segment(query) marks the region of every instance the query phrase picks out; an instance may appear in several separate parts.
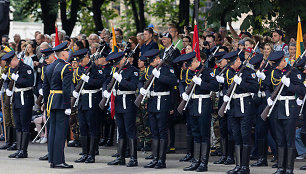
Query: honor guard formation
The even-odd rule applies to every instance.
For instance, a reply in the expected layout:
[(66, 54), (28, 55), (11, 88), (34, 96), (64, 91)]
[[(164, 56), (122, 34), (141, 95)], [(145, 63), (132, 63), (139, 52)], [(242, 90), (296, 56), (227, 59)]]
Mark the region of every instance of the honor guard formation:
[[(66, 37), (64, 31), (59, 31), (59, 43), (55, 44), (49, 36), (36, 32), (35, 40), (23, 39), (16, 33), (13, 43), (8, 43), (8, 38), (3, 35), (1, 49), (1, 88), (2, 132), (5, 137), (5, 142), (0, 149), (14, 151), (7, 158), (27, 158), (32, 155), (28, 148), (29, 142), (47, 144), (46, 155), (38, 159), (50, 162), (50, 168), (73, 168), (72, 163), (96, 163), (96, 155), (105, 155), (99, 146), (117, 146), (117, 152), (113, 161), (109, 161), (107, 165), (123, 165), (136, 168), (139, 164), (137, 151), (152, 151), (146, 158), (148, 162), (140, 166), (157, 169), (167, 168), (167, 153), (176, 153), (176, 141), (181, 141), (185, 153), (179, 161), (188, 163), (181, 163), (184, 171), (204, 172), (209, 170), (211, 156), (221, 156), (212, 164), (221, 166), (226, 165), (234, 165), (228, 174), (250, 174), (254, 167), (268, 166), (269, 156), (276, 174), (293, 174), (295, 160), (306, 159), (306, 108), (305, 104), (306, 84), (306, 58), (305, 51), (297, 55), (296, 51), (300, 44), (292, 41), (287, 45), (284, 41), (284, 33), (280, 30), (274, 30), (271, 37), (252, 36), (249, 32), (243, 32), (237, 37), (232, 38), (225, 33), (215, 32), (211, 29), (204, 31), (197, 43), (187, 29), (183, 34), (179, 34), (177, 26), (169, 25), (168, 30), (160, 34), (152, 26), (124, 41), (121, 28), (116, 28), (113, 33), (106, 29), (90, 36), (80, 34), (76, 37)], [(81, 154), (72, 161), (65, 161), (64, 147), (81, 147)], [(178, 125), (185, 135), (175, 140)], [(299, 169), (306, 170), (306, 165)]]

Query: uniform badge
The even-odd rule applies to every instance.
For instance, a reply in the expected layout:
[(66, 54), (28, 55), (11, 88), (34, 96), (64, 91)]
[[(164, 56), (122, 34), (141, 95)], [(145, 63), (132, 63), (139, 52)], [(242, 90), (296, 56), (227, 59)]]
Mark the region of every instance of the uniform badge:
[(171, 71), (169, 72), (174, 73), (174, 70), (172, 69), (169, 70)]
[(102, 70), (98, 70), (99, 73), (102, 74)]
[(256, 79), (254, 78), (256, 78), (256, 74), (254, 73), (251, 74), (252, 78)]
[(138, 72), (134, 72), (134, 75), (137, 76), (138, 76)]
[(215, 77), (215, 76), (214, 72), (212, 72), (210, 73), (211, 77)]
[(33, 72), (31, 70), (27, 70), (27, 73), (30, 74)]
[(297, 77), (300, 81), (302, 79), (301, 74), (297, 74)]

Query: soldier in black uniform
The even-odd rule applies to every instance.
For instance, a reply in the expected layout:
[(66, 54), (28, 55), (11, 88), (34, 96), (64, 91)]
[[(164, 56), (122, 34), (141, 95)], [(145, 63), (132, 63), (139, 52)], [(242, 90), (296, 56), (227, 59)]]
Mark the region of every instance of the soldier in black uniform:
[(66, 62), (69, 56), (69, 54), (67, 46), (67, 42), (63, 42), (63, 43), (53, 48), (58, 59), (47, 67), (44, 73), (43, 93), (44, 99), (44, 104), (46, 107), (47, 115), (50, 116), (50, 127), (48, 137), (48, 159), (51, 164), (50, 165), (51, 168), (73, 168), (73, 166), (65, 163), (64, 152), (64, 148), (65, 142), (67, 135), (69, 123), (69, 116), (71, 113), (71, 104), (70, 100), (72, 91), (71, 89), (72, 85), (72, 75), (73, 71), (71, 66)]
[[(111, 54), (107, 57), (107, 61), (112, 61), (114, 66), (117, 67), (112, 72), (112, 76), (109, 77), (104, 84), (103, 89), (105, 89), (113, 77), (116, 79), (117, 83), (114, 88), (113, 95), (115, 95), (115, 113), (116, 121), (118, 128), (118, 138), (119, 136), (118, 144), (118, 152), (119, 156), (115, 160), (108, 163), (108, 165), (125, 165), (125, 157), (126, 137), (128, 138), (130, 150), (130, 160), (126, 167), (133, 167), (138, 165), (137, 156), (137, 148), (136, 125), (136, 116), (137, 108), (134, 104), (136, 91), (138, 82), (138, 71), (136, 68), (126, 61), (127, 57), (124, 57), (124, 52), (120, 52)], [(107, 98), (111, 97), (111, 93), (104, 90), (103, 95)], [(125, 66), (120, 73), (116, 72), (121, 66)]]
[[(154, 169), (166, 168), (166, 154), (168, 142), (168, 118), (170, 110), (171, 102), (170, 90), (173, 86), (177, 85), (177, 78), (175, 77), (174, 70), (168, 65), (162, 65), (160, 69), (157, 70), (155, 67), (160, 63), (161, 59), (159, 56), (159, 50), (155, 49), (146, 52), (141, 58), (141, 60), (146, 62), (151, 65), (146, 69), (146, 72), (141, 79), (139, 85), (140, 93), (143, 95), (148, 95), (148, 107), (149, 118), (152, 136), (152, 152), (154, 157), (153, 161), (143, 167), (148, 168), (156, 168)], [(146, 90), (142, 87), (144, 82), (148, 79), (151, 74), (153, 74), (155, 78), (150, 88)]]
[[(192, 79), (194, 75), (194, 72), (189, 70), (186, 66), (186, 62), (182, 59), (181, 60), (180, 56), (173, 60), (173, 63), (178, 64), (179, 67), (181, 67), (181, 71), (179, 80), (180, 80), (178, 88), (181, 95), (185, 90), (186, 88), (192, 81)], [(187, 148), (186, 146), (187, 151), (185, 156), (181, 159), (180, 158), (180, 162), (186, 162), (192, 160), (193, 156), (193, 153), (194, 139), (192, 135), (191, 124), (189, 112), (188, 108), (185, 108), (184, 112), (183, 110), (183, 116), (185, 117), (186, 121), (187, 133), (186, 138), (186, 142)]]
[[(222, 155), (220, 159), (214, 162), (214, 164), (221, 164), (230, 165), (235, 163), (234, 156), (234, 143), (231, 126), (227, 115), (225, 113), (224, 117), (222, 117), (218, 116), (220, 132), (221, 137), (221, 141)], [(215, 70), (216, 79), (219, 83), (219, 89), (218, 96), (219, 94), (218, 108), (222, 107), (223, 101), (223, 97), (227, 92), (225, 88), (224, 87), (225, 80), (224, 75), (224, 73), (220, 74), (223, 69), (227, 66), (228, 61), (227, 59), (223, 59), (223, 57), (227, 52), (225, 51), (221, 51), (223, 52), (218, 52), (215, 54), (216, 64), (218, 66)]]
[[(80, 128), (81, 137), (80, 138), (82, 146), (82, 157), (75, 161), (76, 162), (94, 163), (95, 159), (96, 147), (98, 147), (99, 138), (98, 135), (98, 119), (99, 107), (98, 105), (102, 98), (101, 87), (102, 89), (102, 84), (105, 80), (103, 78), (102, 71), (89, 57), (88, 53), (88, 49), (82, 49), (73, 53), (73, 57), (78, 57), (78, 62), (79, 60), (81, 66), (78, 68), (78, 72), (77, 76), (80, 78), (76, 78), (78, 84), (82, 79), (85, 83), (82, 90), (79, 93), (73, 90), (73, 97), (78, 98), (79, 96), (78, 107), (78, 117)], [(88, 148), (88, 142), (90, 143)], [(89, 67), (91, 69), (88, 71)]]
[[(42, 68), (42, 69), (41, 77), (37, 79), (39, 79), (38, 83), (37, 81), (37, 87), (39, 92), (40, 93), (38, 94), (43, 96), (43, 81), (45, 77), (44, 76), (44, 72), (47, 66), (54, 62), (55, 61), (54, 52), (51, 47), (46, 49), (42, 50), (41, 49), (42, 57), (44, 60), (44, 64)], [(39, 160), (48, 160), (48, 154), (46, 154), (46, 155), (39, 158)], [(47, 134), (48, 134), (50, 126), (49, 121), (46, 123), (47, 129)]]
[(273, 102), (271, 99), (271, 94), (277, 86), (281, 83), (283, 83), (284, 87), (280, 95), (277, 99), (276, 103), (272, 111), (270, 116), (270, 120), (273, 124), (275, 126), (276, 138), (278, 149), (278, 168), (275, 174), (292, 174), (294, 169), (295, 147), (295, 142), (296, 120), (299, 113), (299, 109), (296, 100), (296, 96), (300, 97), (304, 97), (305, 93), (305, 87), (302, 80), (302, 75), (297, 69), (293, 69), (289, 77), (284, 76), (289, 71), (290, 66), (285, 60), (283, 51), (277, 51), (270, 54), (268, 58), (271, 62), (274, 69), (267, 76), (264, 82), (266, 86), (265, 92), (267, 96), (267, 105), (272, 106)]
[(16, 56), (13, 50), (2, 57), (2, 60), (9, 61), (11, 69), (18, 69), (17, 72), (12, 74), (10, 79), (15, 81), (13, 92), (6, 88), (6, 96), (13, 96), (12, 104), (13, 108), (13, 114), (16, 127), (17, 152), (13, 154), (9, 155), (9, 158), (27, 158), (28, 156), (27, 150), (29, 141), (29, 127), (31, 122), (32, 114), (32, 108), (34, 104), (33, 88), (34, 82), (34, 78), (33, 69), (29, 66), (25, 64), (20, 60)]
[(214, 72), (210, 68), (205, 68), (203, 72), (199, 76), (195, 76), (199, 70), (203, 68), (203, 66), (200, 61), (199, 62), (194, 51), (185, 55), (179, 57), (187, 61), (186, 66), (194, 75), (192, 79), (196, 85), (190, 99), (188, 95), (184, 92), (181, 94), (184, 101), (189, 101), (187, 106), (188, 108), (188, 116), (190, 120), (191, 128), (194, 139), (194, 159), (189, 167), (184, 168), (185, 171), (192, 171), (203, 172), (208, 170), (207, 166), (208, 162), (210, 147), (210, 133), (212, 108), (211, 91), (218, 91), (218, 84), (215, 78)]
[(268, 149), (267, 140), (268, 130), (269, 124), (268, 126), (269, 121), (265, 121), (261, 118), (261, 114), (267, 105), (266, 100), (266, 96), (264, 90), (265, 90), (263, 80), (265, 80), (267, 72), (268, 72), (268, 68), (265, 69), (261, 72), (258, 70), (262, 64), (263, 62), (263, 54), (257, 54), (248, 62), (253, 66), (259, 81), (259, 87), (258, 92), (254, 94), (253, 99), (256, 105), (257, 111), (256, 109), (255, 120), (255, 132), (256, 130), (255, 136), (258, 153), (258, 161), (250, 166), (266, 166), (268, 165), (267, 160), (267, 147)]
[[(229, 59), (229, 63), (233, 63), (230, 67), (226, 72), (226, 79), (225, 88), (228, 89), (232, 83), (236, 83), (237, 86), (232, 98), (228, 106), (227, 116), (229, 117), (235, 143), (236, 163), (236, 167), (226, 173), (230, 174), (237, 173), (242, 174), (246, 174), (250, 173), (249, 164), (250, 156), (251, 130), (253, 117), (255, 114), (254, 101), (253, 101), (251, 93), (257, 93), (259, 88), (258, 81), (255, 71), (250, 68), (246, 67), (244, 71), (240, 77), (236, 75), (239, 71), (239, 67), (241, 66), (241, 62), (238, 56), (239, 51), (240, 50), (228, 53), (222, 58)], [(229, 101), (229, 98), (226, 94), (223, 98), (224, 101)]]

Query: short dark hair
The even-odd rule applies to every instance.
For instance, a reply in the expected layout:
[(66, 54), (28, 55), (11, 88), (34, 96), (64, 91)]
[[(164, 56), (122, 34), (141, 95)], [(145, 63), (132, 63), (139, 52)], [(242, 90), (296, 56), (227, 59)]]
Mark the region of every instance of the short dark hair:
[(117, 31), (121, 34), (119, 35), (123, 35), (123, 31), (119, 28), (116, 28), (115, 31)]
[(206, 36), (206, 38), (210, 37), (213, 38), (214, 42), (215, 40), (215, 36), (211, 34), (210, 34)]
[(191, 37), (187, 36), (182, 37), (185, 38), (186, 38), (190, 41), (188, 42), (192, 42), (192, 41)]
[(153, 30), (150, 26), (149, 28), (145, 28), (144, 31), (148, 31), (149, 33), (153, 35)]

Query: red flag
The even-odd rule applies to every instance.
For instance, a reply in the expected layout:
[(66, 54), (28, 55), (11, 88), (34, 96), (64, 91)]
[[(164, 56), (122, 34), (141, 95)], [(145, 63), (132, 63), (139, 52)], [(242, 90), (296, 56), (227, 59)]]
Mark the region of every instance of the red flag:
[(115, 113), (115, 97), (112, 92), (111, 97), (111, 118), (114, 119)]
[(199, 45), (199, 41), (198, 32), (197, 25), (195, 25), (194, 28), (193, 40), (192, 49), (195, 50), (196, 54), (196, 58), (197, 57), (199, 61), (201, 61), (200, 54)]
[(59, 42), (58, 29), (56, 24), (55, 27), (56, 32), (55, 41), (55, 46), (59, 45), (60, 43)]

